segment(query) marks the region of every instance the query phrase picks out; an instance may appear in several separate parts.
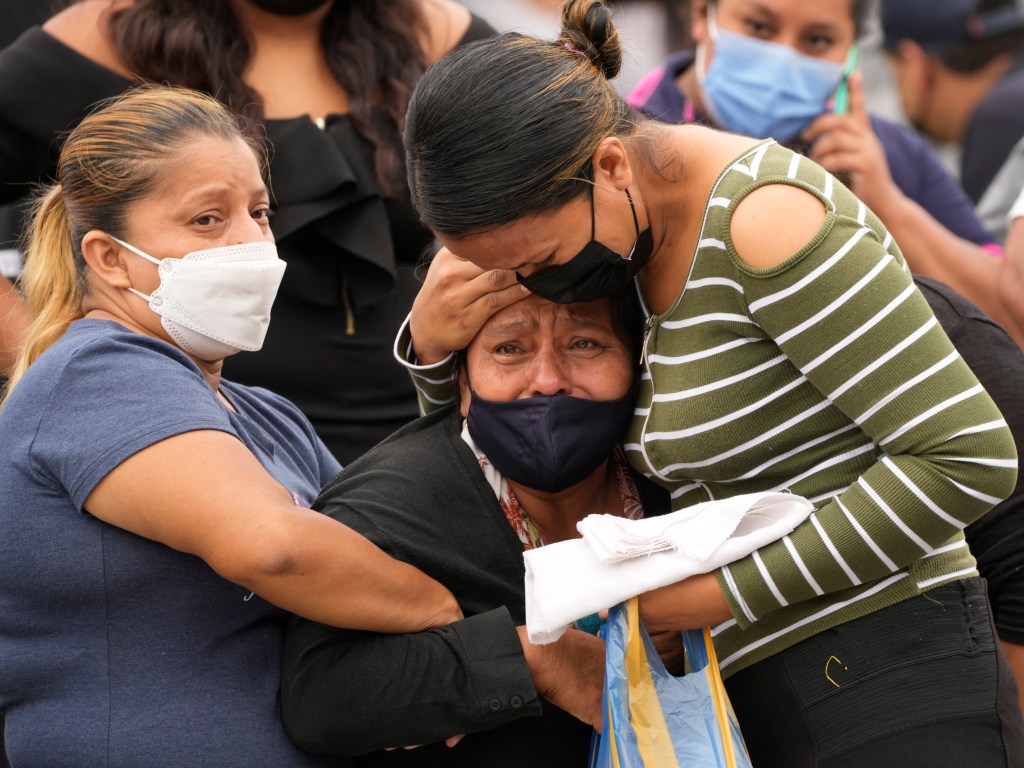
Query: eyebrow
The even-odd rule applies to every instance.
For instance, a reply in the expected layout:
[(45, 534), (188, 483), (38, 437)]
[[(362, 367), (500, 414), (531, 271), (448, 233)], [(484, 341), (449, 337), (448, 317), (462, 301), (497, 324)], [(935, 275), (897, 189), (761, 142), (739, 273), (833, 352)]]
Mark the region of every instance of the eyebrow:
[(536, 322), (519, 317), (505, 320), (500, 320), (493, 324), (487, 324), (479, 331), (479, 335), (504, 335), (518, 333), (531, 330), (538, 326)]

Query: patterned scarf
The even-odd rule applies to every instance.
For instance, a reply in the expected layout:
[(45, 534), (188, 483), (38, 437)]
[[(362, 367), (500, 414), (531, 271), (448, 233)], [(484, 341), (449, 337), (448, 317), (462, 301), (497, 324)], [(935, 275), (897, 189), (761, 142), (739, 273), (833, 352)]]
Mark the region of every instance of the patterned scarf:
[[(475, 444), (464, 424), (461, 436), (473, 452), (488, 483), (495, 493), (503, 513), (522, 544), (525, 551), (545, 545), (536, 526), (519, 502), (507, 481)], [(611, 457), (622, 504), (622, 516), (633, 520), (643, 518), (643, 508), (639, 498), (639, 493), (630, 473), (629, 466), (621, 449), (617, 447)], [(595, 635), (602, 621), (594, 614), (574, 622), (573, 627)]]

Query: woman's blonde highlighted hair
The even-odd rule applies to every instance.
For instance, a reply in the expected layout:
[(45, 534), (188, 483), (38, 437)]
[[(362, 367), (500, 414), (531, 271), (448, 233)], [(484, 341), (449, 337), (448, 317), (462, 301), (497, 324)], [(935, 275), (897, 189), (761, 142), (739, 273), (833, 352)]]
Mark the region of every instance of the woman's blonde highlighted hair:
[(128, 208), (151, 193), (182, 146), (202, 136), (244, 140), (249, 144), (264, 170), (267, 164), (264, 145), (246, 134), (238, 119), (217, 99), (189, 89), (146, 84), (104, 102), (68, 134), (61, 148), (55, 183), (42, 190), (34, 202), (24, 243), (25, 268), (18, 282), (28, 308), (30, 325), (7, 385), (6, 399), (31, 364), (62, 336), (72, 322), (83, 317), (82, 303), (86, 293), (86, 267), (81, 250), (82, 237), (91, 230), (100, 230), (115, 236), (123, 236)]

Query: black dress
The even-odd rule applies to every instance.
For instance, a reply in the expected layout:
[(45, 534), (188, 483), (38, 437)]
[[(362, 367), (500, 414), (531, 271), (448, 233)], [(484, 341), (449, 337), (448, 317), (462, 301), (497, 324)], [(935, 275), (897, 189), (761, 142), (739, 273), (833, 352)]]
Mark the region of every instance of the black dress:
[[(272, 224), (280, 255), (288, 264), (262, 351), (231, 356), (225, 363), (226, 376), (239, 383), (267, 387), (297, 403), (331, 451), (345, 465), (418, 414), (415, 392), (406, 372), (392, 357), (393, 342), (419, 288), (414, 268), (432, 243), (431, 233), (419, 224), (408, 201), (383, 197), (374, 174), (370, 144), (357, 133), (347, 115), (332, 115), (320, 127), (307, 116), (265, 121), (273, 152), (270, 171), (274, 216)], [(49, 180), (55, 172), (60, 135), (76, 125), (97, 101), (123, 92), (134, 83), (80, 55), (38, 27), (30, 28), (0, 54), (0, 203), (26, 197), (35, 182)], [(493, 34), (493, 29), (475, 16), (459, 45)]]

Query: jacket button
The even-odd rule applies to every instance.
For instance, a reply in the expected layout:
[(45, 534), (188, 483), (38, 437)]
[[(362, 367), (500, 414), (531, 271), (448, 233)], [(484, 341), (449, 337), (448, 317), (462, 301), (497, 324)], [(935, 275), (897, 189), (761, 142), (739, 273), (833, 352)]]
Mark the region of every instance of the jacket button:
[(502, 706), (501, 702), (496, 698), (492, 698), (489, 703), (490, 709), (495, 712), (501, 710)]
[(515, 709), (519, 709), (523, 705), (523, 701), (521, 697), (515, 695), (511, 697), (509, 702), (511, 707)]

